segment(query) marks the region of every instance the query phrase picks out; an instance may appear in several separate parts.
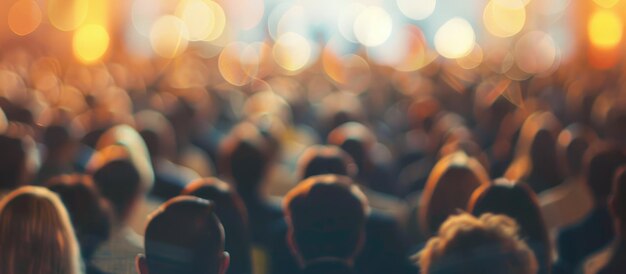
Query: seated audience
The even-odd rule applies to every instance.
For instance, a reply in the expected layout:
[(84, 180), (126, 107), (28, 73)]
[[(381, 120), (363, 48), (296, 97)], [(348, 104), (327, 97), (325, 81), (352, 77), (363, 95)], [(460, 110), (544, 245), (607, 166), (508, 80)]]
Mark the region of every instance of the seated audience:
[(44, 188), (31, 186), (24, 186), (12, 192), (0, 201), (0, 273), (7, 274), (82, 274), (81, 267), (80, 251), (69, 216), (60, 199), (52, 192)]
[(141, 254), (137, 255), (136, 263), (139, 274), (226, 274), (229, 264), (229, 253), (224, 251), (224, 230), (220, 221), (215, 213), (215, 205), (211, 202), (200, 198), (188, 196), (181, 196), (169, 200), (150, 216), (149, 222), (145, 234), (145, 255)]
[(353, 266), (355, 259), (363, 245), (365, 234), (366, 210), (366, 199), (362, 192), (353, 184), (349, 178), (330, 175), (313, 176), (302, 182), (287, 194), (284, 201), (284, 209), (288, 227), (288, 240), (291, 249), (303, 268), (301, 273), (308, 274), (341, 274), (354, 273)]
[(540, 211), (536, 194), (533, 191), (527, 184), (519, 182), (517, 183), (509, 181), (505, 179), (498, 179), (491, 185), (486, 185), (481, 187), (475, 191), (468, 206), (468, 211), (475, 216), (479, 216), (485, 213), (489, 213), (505, 215), (515, 220), (519, 227), (519, 233), (521, 238), (525, 240), (528, 245), (534, 253), (539, 265), (539, 273), (550, 273), (552, 263), (551, 254), (551, 244), (549, 239), (547, 230)]
[(231, 186), (224, 182), (216, 178), (202, 178), (192, 182), (182, 191), (181, 195), (189, 195), (212, 201), (215, 205), (215, 213), (221, 221), (228, 236), (225, 240), (225, 248), (230, 253), (231, 257), (230, 266), (226, 274), (248, 274), (252, 273), (250, 242), (250, 233), (248, 229), (248, 219), (245, 207), (241, 198)]
[(99, 192), (93, 183), (90, 177), (81, 175), (62, 175), (51, 179), (46, 186), (52, 191), (58, 194), (68, 211), (79, 243), (87, 274), (100, 274), (104, 273), (91, 263), (91, 258), (100, 245), (107, 241), (111, 233), (112, 213), (111, 209), (108, 203), (101, 197)]
[(532, 252), (524, 241), (518, 235), (518, 228), (514, 220), (502, 215), (485, 214), (479, 217), (474, 217), (468, 214), (462, 214), (451, 217), (442, 224), (437, 235), (429, 240), (425, 247), (417, 256), (422, 274), (537, 274), (537, 262)]

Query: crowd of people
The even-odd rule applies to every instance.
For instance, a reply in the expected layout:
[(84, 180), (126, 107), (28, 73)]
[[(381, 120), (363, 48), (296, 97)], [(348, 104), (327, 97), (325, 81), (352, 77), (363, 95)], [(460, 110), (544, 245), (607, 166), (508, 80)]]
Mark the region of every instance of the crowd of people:
[(626, 273), (626, 94), (621, 89), (625, 78), (611, 71), (597, 72), (577, 66), (563, 66), (552, 74), (513, 81), (484, 67), (466, 71), (438, 61), (417, 72), (401, 75), (372, 65), (372, 82), (362, 91), (332, 81), (317, 65), (290, 77), (274, 73), (240, 87), (230, 85), (211, 69), (210, 62), (189, 54), (161, 71), (151, 71), (129, 61), (91, 66), (67, 66), (52, 58), (12, 51), (0, 63), (0, 273), (6, 274), (296, 274), (473, 274)]

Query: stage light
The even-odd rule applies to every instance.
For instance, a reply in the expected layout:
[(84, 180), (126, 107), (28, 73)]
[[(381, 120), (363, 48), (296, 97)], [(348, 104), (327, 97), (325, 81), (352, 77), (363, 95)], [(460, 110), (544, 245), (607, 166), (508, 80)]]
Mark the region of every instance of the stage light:
[(390, 37), (392, 30), (392, 21), (390, 15), (383, 9), (379, 7), (371, 6), (366, 8), (359, 14), (354, 23), (354, 32), (357, 39), (363, 45), (370, 47), (377, 46), (385, 42)]
[(436, 7), (436, 0), (397, 0), (398, 7), (403, 14), (407, 17), (416, 20), (422, 20), (427, 18), (432, 15)]
[(483, 22), (488, 32), (498, 37), (510, 37), (520, 32), (524, 26), (526, 19), (526, 13), (524, 3), (520, 0), (507, 0), (506, 2), (494, 0), (491, 0), (485, 7), (483, 15)]
[(63, 31), (69, 31), (76, 30), (85, 20), (87, 16), (89, 8), (89, 0), (48, 0), (47, 3), (48, 18), (51, 24), (56, 28)]
[(185, 24), (181, 19), (172, 15), (165, 15), (157, 20), (152, 27), (150, 35), (150, 39), (153, 50), (158, 55), (165, 58), (173, 58), (179, 55), (185, 51), (188, 45), (189, 33)]
[(455, 18), (451, 19), (445, 23), (437, 30), (434, 40), (435, 48), (440, 55), (449, 59), (454, 59), (466, 56), (470, 53), (474, 46), (475, 42), (475, 34), (473, 28), (467, 20), (456, 16)]
[(109, 35), (107, 31), (103, 26), (95, 24), (90, 24), (81, 27), (74, 33), (72, 46), (73, 45), (74, 56), (80, 61), (86, 64), (93, 63), (100, 60), (107, 50), (109, 45)]
[(622, 38), (623, 28), (623, 24), (619, 16), (614, 11), (606, 10), (597, 10), (592, 14), (588, 24), (588, 28), (587, 28), (590, 41), (595, 47), (602, 49), (611, 49), (617, 46), (620, 42)]
[(312, 51), (311, 46), (308, 40), (297, 33), (289, 32), (280, 36), (274, 45), (272, 53), (273, 52), (274, 59), (279, 66), (291, 72), (299, 71), (309, 63)]
[(20, 36), (24, 36), (29, 34), (36, 30), (41, 23), (42, 19), (42, 13), (40, 8), (37, 2), (29, 0), (19, 0), (13, 4), (9, 10), (8, 17), (8, 25), (12, 32)]

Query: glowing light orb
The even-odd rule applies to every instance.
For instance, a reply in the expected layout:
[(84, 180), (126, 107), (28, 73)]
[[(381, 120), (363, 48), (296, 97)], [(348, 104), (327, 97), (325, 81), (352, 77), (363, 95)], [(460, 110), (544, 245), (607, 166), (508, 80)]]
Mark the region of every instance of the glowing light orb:
[(231, 23), (236, 27), (244, 30), (248, 30), (252, 29), (258, 25), (263, 18), (265, 5), (264, 1), (260, 0), (227, 0), (229, 1), (223, 1), (225, 11), (230, 24)]
[(473, 69), (479, 66), (482, 62), (484, 57), (482, 48), (477, 44), (475, 44), (474, 47), (471, 52), (467, 55), (463, 57), (456, 60), (457, 64), (461, 67), (468, 70)]
[(407, 17), (416, 20), (422, 20), (428, 18), (434, 12), (436, 5), (436, 0), (397, 0), (397, 4), (401, 12)]
[(63, 31), (69, 31), (76, 30), (85, 20), (87, 16), (89, 8), (89, 0), (48, 0), (47, 5), (48, 17), (52, 25), (56, 28)]
[(466, 56), (472, 51), (475, 43), (475, 34), (473, 29), (469, 22), (462, 18), (456, 17), (444, 23), (437, 31), (434, 38), (435, 48), (440, 55), (450, 59), (454, 59)]
[(343, 38), (350, 42), (357, 43), (358, 41), (354, 33), (354, 23), (356, 19), (362, 11), (367, 8), (363, 5), (354, 1), (353, 3), (347, 4), (344, 8), (342, 12), (339, 16), (337, 22), (337, 26), (340, 33)]
[(619, 1), (620, 0), (593, 0), (596, 4), (604, 8), (610, 8), (616, 5)]
[(27, 0), (21, 0), (14, 3), (11, 7), (9, 11), (8, 18), (8, 25), (12, 32), (18, 35), (23, 36), (27, 35), (35, 31), (40, 24), (42, 20), (42, 14), (41, 10), (39, 6), (35, 1)]
[(526, 19), (526, 13), (524, 3), (520, 0), (507, 0), (506, 2), (494, 0), (492, 0), (485, 7), (483, 15), (483, 22), (488, 32), (498, 37), (510, 37), (520, 32), (524, 26)]
[(613, 48), (619, 44), (622, 38), (623, 29), (623, 25), (619, 16), (619, 15), (612, 11), (608, 10), (598, 10), (593, 13), (588, 24), (588, 34), (591, 43), (598, 48), (603, 49), (609, 49)]
[(297, 33), (289, 32), (280, 36), (274, 45), (272, 53), (277, 64), (288, 71), (297, 71), (305, 67), (310, 60), (312, 51), (311, 46), (308, 40)]
[(377, 46), (385, 42), (390, 37), (392, 30), (392, 21), (390, 16), (383, 8), (372, 6), (366, 8), (359, 14), (354, 23), (354, 32), (357, 39), (360, 43), (366, 46), (371, 47)]
[(247, 47), (244, 43), (240, 42), (234, 42), (229, 44), (223, 49), (218, 58), (218, 68), (223, 78), (229, 83), (236, 86), (242, 86), (250, 82), (250, 76), (249, 68), (244, 67), (241, 61), (242, 57), (250, 53), (244, 53)]
[(182, 2), (178, 9), (177, 14), (186, 25), (189, 32), (189, 41), (197, 41), (201, 40), (210, 41), (214, 40), (220, 36), (224, 30), (226, 18), (223, 9), (215, 2), (208, 0), (189, 0)]
[(172, 15), (166, 15), (159, 18), (152, 27), (150, 35), (150, 39), (153, 50), (158, 55), (165, 58), (173, 58), (185, 51), (188, 45), (189, 33), (185, 24), (181, 19)]
[(519, 68), (528, 73), (533, 74), (545, 73), (551, 69), (557, 60), (558, 52), (555, 42), (551, 36), (546, 33), (539, 31), (534, 31), (527, 33), (519, 39), (515, 46), (515, 51), (514, 53), (516, 62)]
[(80, 27), (74, 34), (73, 39), (73, 51), (76, 58), (80, 61), (87, 64), (96, 62), (101, 59), (108, 49), (110, 37), (107, 31), (103, 26), (95, 24), (91, 24)]

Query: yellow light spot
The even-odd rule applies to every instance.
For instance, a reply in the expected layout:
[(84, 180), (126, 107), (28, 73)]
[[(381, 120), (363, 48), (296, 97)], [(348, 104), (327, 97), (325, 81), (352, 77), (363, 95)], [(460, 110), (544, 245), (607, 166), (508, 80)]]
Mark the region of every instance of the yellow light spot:
[(42, 16), (41, 9), (35, 1), (27, 0), (20, 0), (13, 4), (9, 11), (8, 18), (8, 24), (10, 29), (16, 34), (22, 36), (32, 33), (41, 24)]
[(390, 37), (392, 29), (392, 21), (390, 16), (383, 8), (372, 6), (366, 8), (359, 14), (354, 23), (354, 32), (357, 39), (360, 43), (366, 46), (371, 47), (377, 46), (385, 42)]
[(296, 33), (288, 32), (279, 37), (274, 46), (272, 53), (277, 64), (288, 71), (297, 71), (305, 67), (311, 59), (311, 47), (307, 39)]
[(436, 5), (436, 0), (397, 0), (397, 4), (400, 10), (403, 14), (409, 18), (416, 20), (422, 20), (428, 18), (434, 12)]
[(507, 0), (506, 2), (493, 0), (486, 5), (483, 15), (483, 21), (488, 32), (498, 37), (510, 37), (520, 32), (524, 26), (526, 19), (526, 13), (524, 3), (519, 0)]
[(435, 48), (440, 55), (450, 59), (454, 59), (466, 56), (472, 51), (475, 43), (475, 34), (473, 29), (469, 22), (462, 18), (456, 17), (448, 21), (441, 26), (436, 33), (434, 40)]
[(74, 54), (78, 60), (84, 63), (92, 63), (98, 61), (107, 51), (109, 44), (109, 35), (107, 31), (103, 26), (94, 24), (86, 25), (80, 28), (74, 33), (73, 40), (73, 48)]
[(158, 55), (165, 58), (173, 58), (185, 51), (188, 45), (189, 33), (184, 22), (177, 17), (170, 15), (166, 15), (159, 18), (152, 27), (150, 35), (150, 39), (153, 50)]
[(619, 1), (620, 0), (593, 0), (596, 4), (604, 8), (610, 8), (616, 5)]
[(56, 28), (63, 31), (69, 31), (76, 30), (84, 21), (87, 16), (89, 8), (89, 0), (48, 0), (47, 5), (48, 17), (52, 25)]
[(623, 29), (623, 25), (619, 16), (615, 12), (607, 10), (598, 10), (593, 13), (588, 24), (588, 33), (590, 41), (593, 45), (601, 49), (611, 49), (618, 45), (621, 41)]
[(214, 40), (221, 35), (225, 26), (225, 15), (223, 9), (215, 2), (208, 0), (189, 0), (181, 2), (176, 13), (186, 25), (189, 32), (189, 41), (197, 41), (201, 40), (210, 41)]

